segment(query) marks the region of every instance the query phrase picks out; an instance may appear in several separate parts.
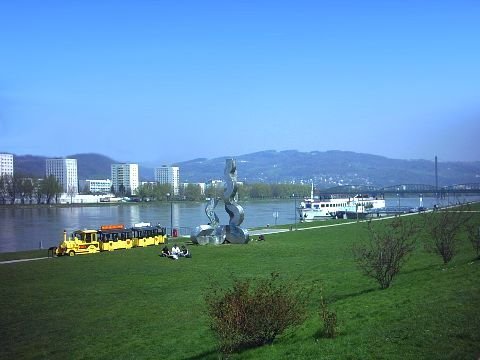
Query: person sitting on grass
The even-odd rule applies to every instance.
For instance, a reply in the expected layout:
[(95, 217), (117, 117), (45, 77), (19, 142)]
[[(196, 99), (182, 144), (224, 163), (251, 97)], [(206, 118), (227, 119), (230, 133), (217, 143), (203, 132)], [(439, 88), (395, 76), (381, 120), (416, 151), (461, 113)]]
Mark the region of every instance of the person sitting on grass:
[(189, 251), (186, 247), (185, 245), (182, 245), (181, 249), (181, 253), (180, 255), (187, 258), (191, 258), (191, 255)]
[(172, 252), (171, 250), (172, 255), (176, 255), (179, 256), (181, 255), (181, 251), (177, 244), (174, 244), (173, 248), (172, 246)]
[(162, 251), (161, 256), (165, 257), (169, 257), (171, 254), (169, 249), (167, 245), (165, 245), (162, 249)]

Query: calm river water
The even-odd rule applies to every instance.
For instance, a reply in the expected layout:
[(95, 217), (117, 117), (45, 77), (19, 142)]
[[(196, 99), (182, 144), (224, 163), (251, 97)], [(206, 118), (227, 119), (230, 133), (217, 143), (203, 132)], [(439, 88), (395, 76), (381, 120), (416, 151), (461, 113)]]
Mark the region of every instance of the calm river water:
[[(114, 224), (121, 223), (131, 226), (135, 223), (142, 222), (150, 222), (154, 224), (160, 224), (170, 229), (172, 224), (173, 228), (179, 229), (180, 234), (189, 235), (191, 230), (198, 225), (207, 223), (208, 219), (205, 214), (205, 203), (185, 202), (171, 203), (148, 203), (108, 205), (77, 207), (48, 207), (16, 208), (4, 207), (0, 208), (0, 252), (10, 252), (37, 249), (41, 247), (45, 248), (58, 245), (62, 238), (64, 229), (70, 232), (77, 229), (88, 228), (98, 228), (104, 224)], [(295, 220), (295, 205), (294, 200), (271, 200), (261, 201), (239, 202), (245, 212), (245, 219), (242, 228), (264, 227), (268, 224), (293, 224)], [(419, 197), (399, 198), (386, 198), (387, 206), (419, 206)], [(471, 201), (478, 201), (480, 197), (476, 196), (444, 199), (439, 204), (443, 206), (452, 203)], [(221, 224), (228, 224), (228, 216), (224, 210), (223, 203), (219, 202), (216, 211)], [(423, 205), (431, 208), (437, 201), (433, 198), (423, 198)]]

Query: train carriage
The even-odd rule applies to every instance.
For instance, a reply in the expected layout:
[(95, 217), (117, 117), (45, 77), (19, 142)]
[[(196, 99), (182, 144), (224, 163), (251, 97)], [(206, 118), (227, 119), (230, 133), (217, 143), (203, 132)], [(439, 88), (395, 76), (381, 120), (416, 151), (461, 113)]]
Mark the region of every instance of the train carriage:
[(101, 251), (111, 251), (123, 249), (129, 249), (133, 247), (132, 233), (128, 228), (127, 230), (123, 224), (118, 224), (114, 225), (107, 225), (101, 226), (100, 231), (98, 232)]
[(134, 225), (131, 229), (133, 236), (134, 247), (143, 247), (153, 245), (157, 245), (165, 243), (166, 237), (166, 229), (162, 227), (158, 226), (153, 226), (149, 223), (139, 223)]

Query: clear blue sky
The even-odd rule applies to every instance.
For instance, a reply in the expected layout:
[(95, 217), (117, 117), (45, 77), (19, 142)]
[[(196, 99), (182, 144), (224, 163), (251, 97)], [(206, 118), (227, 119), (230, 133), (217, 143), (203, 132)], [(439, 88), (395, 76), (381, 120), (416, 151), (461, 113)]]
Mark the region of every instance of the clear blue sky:
[(260, 1), (254, 0), (232, 1), (79, 1), (0, 1), (0, 151), (49, 156), (64, 156), (76, 153), (97, 152), (117, 160), (166, 164), (200, 157), (235, 156), (268, 149), (310, 151), (344, 150), (376, 154), (393, 158), (455, 160), (480, 160), (480, 0), (320, 1)]

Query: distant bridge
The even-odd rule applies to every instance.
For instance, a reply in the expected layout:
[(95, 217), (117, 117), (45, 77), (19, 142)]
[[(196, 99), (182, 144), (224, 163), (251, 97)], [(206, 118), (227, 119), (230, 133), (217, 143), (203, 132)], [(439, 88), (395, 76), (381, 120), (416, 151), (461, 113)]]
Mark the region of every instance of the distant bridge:
[(338, 186), (323, 190), (316, 191), (316, 193), (332, 195), (337, 194), (353, 195), (367, 193), (371, 195), (376, 194), (415, 194), (438, 195), (458, 193), (465, 194), (480, 194), (480, 183), (468, 183), (466, 184), (460, 184), (452, 185), (436, 188), (435, 186), (426, 184), (402, 184), (384, 187), (380, 187), (369, 185), (348, 185)]

